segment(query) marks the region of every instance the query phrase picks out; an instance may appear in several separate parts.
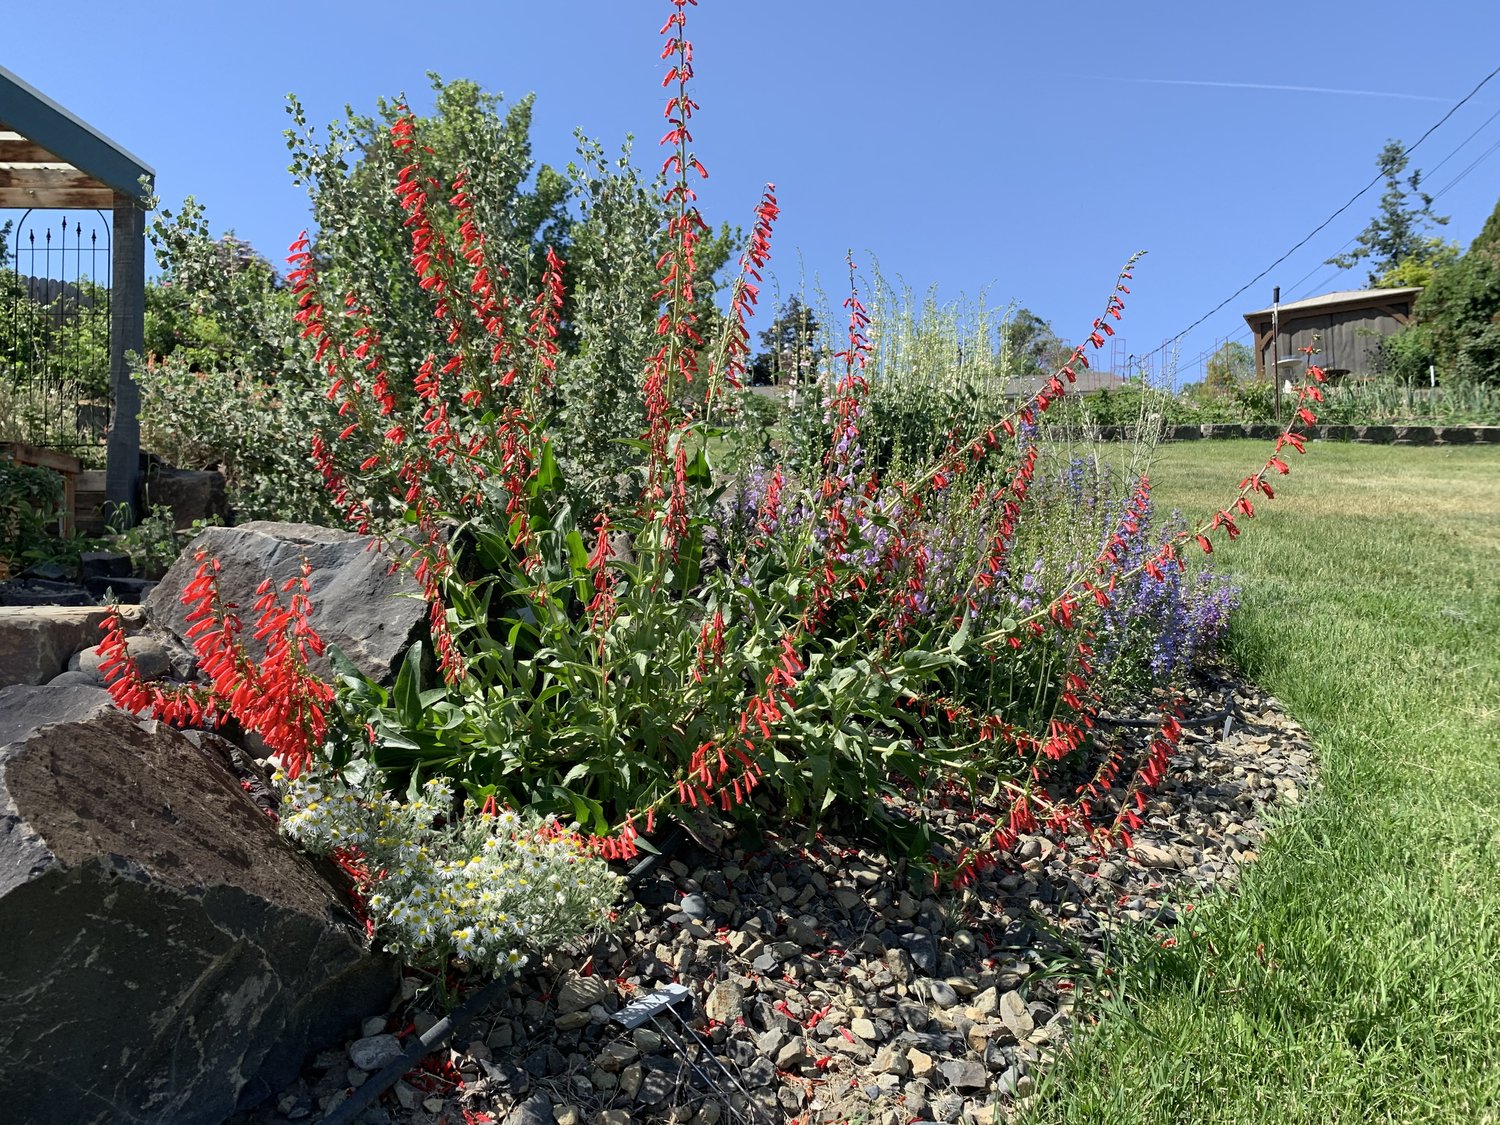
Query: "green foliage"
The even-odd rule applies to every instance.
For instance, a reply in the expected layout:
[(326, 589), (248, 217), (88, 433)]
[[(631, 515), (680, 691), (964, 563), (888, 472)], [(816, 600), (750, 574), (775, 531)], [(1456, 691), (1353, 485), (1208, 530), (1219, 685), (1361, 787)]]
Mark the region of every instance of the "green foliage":
[(1022, 307), (1011, 311), (999, 327), (1000, 344), (999, 361), (1001, 371), (1009, 379), (1028, 379), (1047, 376), (1066, 362), (1070, 349), (1056, 334), (1050, 323), (1029, 309)]
[(64, 500), (64, 480), (58, 473), (46, 468), (20, 465), (6, 459), (0, 461), (0, 569), (14, 570), (37, 560), (46, 550), (46, 545), (55, 535)]
[(1432, 327), (1418, 319), (1394, 335), (1383, 338), (1377, 347), (1375, 367), (1377, 374), (1396, 383), (1409, 386), (1429, 382), (1429, 368), (1435, 366), (1436, 358)]
[[(561, 348), (549, 398), (558, 429), (570, 437), (556, 452), (583, 518), (638, 492), (638, 452), (620, 439), (637, 438), (647, 427), (639, 386), (649, 357), (657, 346), (656, 263), (666, 247), (663, 232), (665, 216), (659, 194), (632, 164), (628, 142), (614, 160), (607, 160), (599, 143), (577, 134), (578, 160), (567, 167), (568, 200), (577, 213), (557, 234), (567, 280), (559, 342)], [(694, 308), (703, 338), (711, 340), (722, 320), (713, 300), (718, 288), (713, 279), (733, 253), (739, 234), (725, 224), (699, 242), (696, 258), (701, 275)], [(703, 403), (703, 386), (683, 389), (700, 407)]]
[[(307, 190), (317, 231), (316, 243), (330, 293), (356, 293), (392, 329), (382, 340), (383, 351), (394, 370), (415, 371), (434, 348), (437, 329), (418, 279), (408, 267), (410, 251), (402, 224), (404, 215), (393, 189), (404, 161), (386, 141), (389, 127), (405, 107), (382, 98), (373, 117), (353, 113), (316, 131), (297, 98), (290, 96), (286, 107), (293, 123), (285, 134), (293, 180)], [(426, 170), (446, 193), (460, 172), (466, 172), (477, 220), (487, 234), (487, 250), (504, 271), (494, 282), (512, 307), (523, 307), (539, 288), (542, 249), (565, 231), (567, 185), (562, 175), (548, 166), (536, 167), (531, 151), (532, 96), (502, 110), (502, 99), (465, 80), (446, 82), (431, 73), (435, 112), (417, 122), (426, 147)]]
[[(546, 244), (564, 256), (569, 283), (558, 340), (561, 351), (547, 405), (572, 438), (559, 456), (580, 506), (591, 512), (634, 491), (634, 453), (618, 442), (645, 430), (638, 385), (655, 340), (654, 266), (664, 246), (663, 205), (629, 160), (629, 146), (611, 162), (597, 143), (579, 137), (579, 160), (563, 172), (533, 162), (530, 145), (531, 97), (509, 107), (468, 81), (444, 82), (433, 75), (436, 111), (419, 122), (430, 173), (447, 194), (462, 171), (496, 272), (497, 294), (518, 333), (537, 290)], [(148, 290), (147, 363), (136, 373), (143, 390), (143, 426), (148, 447), (177, 465), (222, 467), (233, 507), (240, 516), (333, 520), (304, 442), (334, 408), (324, 399), (325, 373), (296, 343), (291, 301), (273, 268), (233, 236), (212, 237), (200, 206), (189, 199), (177, 215), (165, 211), (151, 230), (164, 278)], [(379, 345), (389, 369), (410, 374), (447, 345), (412, 269), (402, 210), (392, 189), (401, 164), (384, 138), (399, 106), (383, 100), (372, 118), (353, 114), (316, 132), (296, 99), (289, 100), (293, 127), (286, 133), (293, 177), (308, 190), (317, 227), (316, 248), (331, 293), (359, 292), (371, 316), (387, 326)], [(725, 225), (699, 242), (696, 306), (704, 337), (718, 330), (713, 275), (731, 256), (739, 235)], [(403, 382), (396, 394), (409, 406), (413, 395)]]
[(49, 299), (40, 299), (24, 278), (0, 268), (0, 306), (7, 314), (0, 318), (0, 379), (21, 386), (43, 380), (64, 384), (82, 396), (107, 394), (109, 326), (107, 290), (87, 279), (65, 284), (55, 283)]
[(275, 269), (248, 245), (227, 232), (217, 239), (212, 236), (201, 204), (189, 196), (176, 214), (163, 208), (153, 221), (149, 230), (162, 273), (146, 290), (145, 355), (159, 361), (172, 359), (192, 371), (234, 372), (270, 380), (286, 369), (292, 356), (296, 330), (290, 319), (292, 307)]
[(795, 293), (777, 311), (769, 327), (758, 335), (764, 350), (750, 365), (751, 382), (760, 385), (800, 385), (813, 381), (822, 357), (818, 348), (823, 325)]
[(1423, 334), (1406, 346), (1414, 353), (1427, 348), (1444, 384), (1500, 386), (1500, 203), (1493, 212), (1462, 258), (1438, 269), (1416, 305), (1415, 315)]
[[(176, 561), (186, 546), (207, 527), (219, 524), (218, 518), (194, 520), (190, 527), (178, 530), (172, 509), (163, 505), (152, 505), (147, 513), (133, 525), (119, 528), (118, 524), (108, 540), (111, 548), (129, 555), (135, 576), (159, 580)], [(127, 518), (118, 522), (127, 522), (129, 513), (124, 510), (120, 515)]]
[(236, 519), (275, 519), (332, 524), (339, 518), (308, 457), (307, 428), (328, 415), (327, 401), (309, 380), (284, 371), (275, 379), (230, 369), (194, 370), (185, 356), (175, 355), (161, 362), (148, 362), (136, 375), (141, 388), (142, 445), (172, 465), (187, 468), (217, 468), (224, 473), (230, 509)]
[[(1059, 360), (1059, 349), (1067, 353), (1047, 323), (1024, 307), (1001, 316), (980, 301), (940, 304), (932, 291), (919, 300), (910, 289), (893, 285), (875, 270), (868, 307), (870, 318), (869, 392), (860, 429), (870, 467), (878, 471), (924, 464), (943, 453), (952, 439), (1009, 413), (1017, 403), (1033, 393), (1046, 363)], [(792, 471), (805, 474), (818, 472), (827, 448), (826, 404), (830, 391), (826, 370), (815, 379), (804, 379), (790, 396), (783, 455)], [(810, 349), (814, 355), (832, 353), (836, 346), (826, 339)], [(826, 311), (819, 318), (806, 314), (815, 323), (829, 324), (836, 319)]]
[(1405, 258), (1393, 265), (1382, 274), (1378, 282), (1380, 288), (1420, 287), (1425, 289), (1431, 286), (1438, 272), (1450, 266), (1458, 260), (1462, 249), (1455, 243), (1433, 239), (1433, 244), (1423, 253)]
[(213, 237), (202, 205), (189, 197), (178, 211), (161, 210), (149, 230), (163, 273), (147, 290), (146, 355), (134, 374), (141, 389), (142, 444), (167, 462), (184, 468), (217, 468), (225, 474), (227, 496), (236, 517), (332, 522), (336, 516), (309, 460), (305, 444), (308, 427), (327, 413), (327, 403), (314, 388), (312, 368), (297, 352), (293, 304), (276, 271), (259, 254), (231, 234)]
[(1225, 342), (1208, 360), (1204, 382), (1207, 389), (1219, 393), (1233, 392), (1239, 385), (1250, 380), (1254, 374), (1254, 356), (1249, 346), (1239, 341), (1230, 341)]
[(1424, 234), (1427, 227), (1445, 225), (1449, 218), (1437, 215), (1431, 210), (1432, 196), (1420, 190), (1421, 172), (1415, 169), (1403, 180), (1402, 175), (1409, 160), (1401, 142), (1391, 139), (1377, 156), (1377, 164), (1386, 182), (1378, 213), (1358, 236), (1356, 249), (1330, 258), (1327, 263), (1346, 270), (1363, 261), (1368, 265), (1368, 283), (1371, 287), (1389, 284), (1384, 277), (1404, 277), (1430, 263), (1437, 264), (1452, 254), (1444, 240)]
[(1239, 420), (1250, 423), (1275, 421), (1276, 417), (1276, 387), (1269, 381), (1264, 382), (1253, 382), (1236, 388), (1234, 395), (1235, 409)]
[(107, 290), (85, 278), (73, 283), (44, 282), (39, 287), (0, 265), (0, 396), (0, 440), (15, 440), (32, 444), (74, 450), (82, 459), (93, 460), (88, 452), (104, 422), (100, 399), (108, 401), (109, 327)]

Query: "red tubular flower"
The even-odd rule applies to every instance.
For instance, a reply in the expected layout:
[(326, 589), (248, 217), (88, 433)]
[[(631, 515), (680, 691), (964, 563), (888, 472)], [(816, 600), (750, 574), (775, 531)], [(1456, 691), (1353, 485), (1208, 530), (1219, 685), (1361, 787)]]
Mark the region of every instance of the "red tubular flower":
[(613, 619), (616, 603), (614, 593), (615, 575), (608, 565), (612, 552), (609, 536), (609, 520), (607, 514), (601, 512), (596, 525), (596, 542), (588, 563), (590, 582), (594, 594), (585, 611), (589, 614), (591, 630), (598, 636), (598, 645), (603, 646), (603, 633)]
[(723, 380), (736, 389), (741, 385), (740, 376), (744, 374), (750, 351), (747, 320), (758, 299), (761, 272), (769, 259), (772, 226), (779, 213), (773, 184), (767, 184), (755, 211), (756, 218), (748, 244), (740, 259), (740, 273), (733, 284), (729, 316), (726, 320), (723, 340), (710, 369), (710, 384), (716, 384), (721, 361)]
[(678, 557), (681, 544), (688, 534), (689, 522), (687, 499), (688, 483), (686, 474), (687, 456), (686, 443), (679, 440), (674, 457), (673, 478), (666, 522), (667, 543), (675, 562)]
[(527, 343), (535, 356), (537, 365), (532, 384), (538, 388), (551, 385), (550, 374), (556, 371), (556, 356), (559, 349), (556, 342), (564, 299), (564, 287), (562, 277), (563, 262), (551, 247), (546, 248), (546, 265), (543, 275), (543, 286), (535, 301), (529, 316)]
[(661, 29), (666, 39), (660, 57), (673, 60), (662, 86), (676, 86), (663, 111), (672, 128), (662, 137), (661, 145), (676, 149), (663, 163), (663, 171), (676, 174), (662, 198), (666, 204), (676, 204), (676, 213), (667, 221), (666, 232), (670, 246), (657, 262), (662, 277), (654, 298), (664, 302), (656, 329), (662, 342), (647, 363), (645, 386), (648, 449), (643, 506), (649, 513), (668, 493), (667, 470), (668, 435), (674, 426), (671, 411), (678, 378), (684, 386), (693, 382), (698, 370), (698, 348), (702, 342), (693, 313), (697, 242), (708, 229), (695, 206), (696, 195), (687, 183), (689, 170), (706, 179), (707, 172), (688, 147), (692, 138), (687, 125), (698, 105), (688, 95), (688, 83), (694, 76), (692, 43), (682, 34), (686, 23), (684, 0), (670, 0), (675, 10)]

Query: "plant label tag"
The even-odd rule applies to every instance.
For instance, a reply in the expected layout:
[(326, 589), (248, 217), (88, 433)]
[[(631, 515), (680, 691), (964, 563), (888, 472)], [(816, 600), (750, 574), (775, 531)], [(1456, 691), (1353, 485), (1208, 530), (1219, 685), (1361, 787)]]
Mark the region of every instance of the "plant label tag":
[(633, 1001), (614, 1014), (613, 1019), (621, 1024), (627, 1029), (633, 1030), (658, 1015), (664, 1013), (690, 997), (689, 991), (685, 986), (673, 983)]

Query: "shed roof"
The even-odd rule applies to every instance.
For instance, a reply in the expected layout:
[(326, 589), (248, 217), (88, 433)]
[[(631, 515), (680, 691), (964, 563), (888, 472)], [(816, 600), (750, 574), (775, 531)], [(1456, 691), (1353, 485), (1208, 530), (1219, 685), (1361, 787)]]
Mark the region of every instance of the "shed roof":
[[(1387, 304), (1393, 301), (1413, 298), (1422, 291), (1421, 287), (1393, 287), (1333, 292), (1279, 305), (1277, 310), (1279, 314), (1325, 310), (1341, 307), (1375, 306)], [(1247, 321), (1270, 317), (1273, 311), (1270, 306), (1264, 309), (1242, 314)]]
[(7, 69), (0, 67), (0, 207), (17, 208), (112, 208), (116, 192), (137, 201), (144, 201), (150, 190), (141, 186), (141, 177), (154, 182), (154, 169)]

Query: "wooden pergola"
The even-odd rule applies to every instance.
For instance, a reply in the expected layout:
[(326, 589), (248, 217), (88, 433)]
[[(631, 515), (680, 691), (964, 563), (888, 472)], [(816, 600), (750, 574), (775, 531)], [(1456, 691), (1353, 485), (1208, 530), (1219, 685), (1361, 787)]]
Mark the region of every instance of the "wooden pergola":
[(156, 174), (151, 167), (9, 71), (0, 66), (0, 208), (51, 209), (96, 209), (112, 211), (112, 250), (109, 369), (112, 406), (107, 448), (106, 499), (135, 513), (139, 481), (139, 393), (128, 368), (127, 355), (144, 347), (145, 217)]

